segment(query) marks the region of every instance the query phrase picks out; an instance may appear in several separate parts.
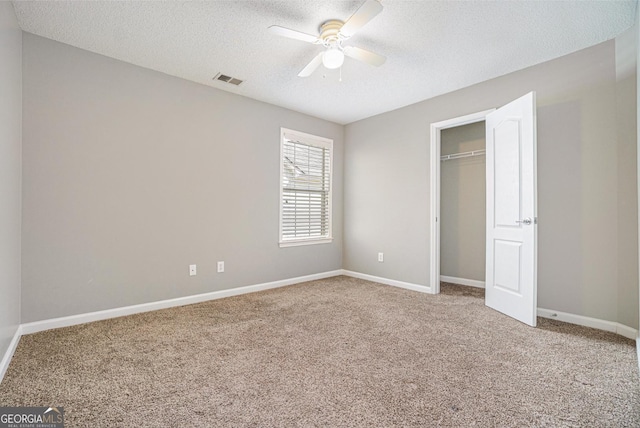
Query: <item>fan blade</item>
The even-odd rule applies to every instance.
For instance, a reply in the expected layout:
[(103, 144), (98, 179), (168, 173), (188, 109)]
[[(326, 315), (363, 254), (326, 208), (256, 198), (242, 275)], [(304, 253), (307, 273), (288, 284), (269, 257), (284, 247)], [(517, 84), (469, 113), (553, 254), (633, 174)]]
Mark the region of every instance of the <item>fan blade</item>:
[(320, 42), (318, 37), (314, 36), (294, 30), (275, 25), (273, 25), (267, 28), (272, 33), (281, 36), (306, 42), (316, 44)]
[(339, 32), (342, 37), (347, 38), (351, 37), (358, 30), (365, 25), (382, 11), (383, 7), (377, 0), (367, 0), (346, 22), (342, 27)]
[(386, 57), (367, 50), (351, 46), (346, 46), (343, 51), (345, 55), (349, 57), (369, 64), (374, 66), (378, 66), (382, 65), (386, 61)]
[(318, 67), (322, 62), (324, 51), (321, 51), (298, 75), (298, 77), (307, 77), (311, 75)]

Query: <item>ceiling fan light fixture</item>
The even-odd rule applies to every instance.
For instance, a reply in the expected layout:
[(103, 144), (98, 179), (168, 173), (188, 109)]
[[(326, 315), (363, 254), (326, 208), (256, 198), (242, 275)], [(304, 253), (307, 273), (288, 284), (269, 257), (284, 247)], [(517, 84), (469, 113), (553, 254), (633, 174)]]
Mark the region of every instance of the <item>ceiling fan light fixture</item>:
[(322, 60), (324, 66), (329, 69), (335, 69), (341, 67), (344, 62), (344, 53), (337, 47), (329, 47), (324, 53)]
[(353, 36), (358, 30), (364, 26), (382, 11), (381, 0), (365, 0), (358, 10), (345, 22), (335, 19), (325, 21), (319, 28), (319, 35), (315, 36), (275, 25), (268, 27), (270, 32), (277, 35), (321, 46), (327, 49), (321, 51), (298, 73), (298, 77), (309, 77), (322, 63), (326, 69), (338, 69), (343, 65), (345, 56), (375, 66), (381, 66), (385, 61), (385, 57), (370, 51), (352, 46), (342, 46), (343, 42)]

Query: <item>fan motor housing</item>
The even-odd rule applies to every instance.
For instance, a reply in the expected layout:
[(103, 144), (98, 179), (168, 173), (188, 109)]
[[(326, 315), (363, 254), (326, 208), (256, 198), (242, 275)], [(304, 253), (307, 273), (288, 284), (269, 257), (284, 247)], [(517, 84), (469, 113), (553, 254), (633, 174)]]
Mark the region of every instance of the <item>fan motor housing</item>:
[(338, 20), (330, 20), (323, 23), (320, 27), (320, 38), (325, 46), (328, 46), (340, 41), (339, 32), (345, 22)]

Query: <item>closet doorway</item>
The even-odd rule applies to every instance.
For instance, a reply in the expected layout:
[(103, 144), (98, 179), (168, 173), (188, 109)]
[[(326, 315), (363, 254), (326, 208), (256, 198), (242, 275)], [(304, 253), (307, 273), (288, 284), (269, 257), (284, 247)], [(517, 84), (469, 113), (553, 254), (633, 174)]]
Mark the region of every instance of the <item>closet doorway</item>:
[[(430, 282), (432, 294), (436, 294), (440, 292), (442, 248), (441, 243), (443, 225), (441, 221), (442, 205), (442, 164), (447, 162), (466, 163), (473, 162), (484, 158), (484, 137), (479, 141), (466, 142), (456, 140), (464, 140), (466, 135), (470, 136), (477, 135), (478, 129), (485, 133), (485, 117), (496, 109), (492, 109), (432, 124), (431, 129), (431, 170), (431, 221), (430, 264)], [(457, 245), (448, 245), (445, 251), (445, 269), (457, 269), (463, 264), (454, 259), (454, 255), (459, 249), (468, 254), (467, 250), (460, 248), (459, 240)], [(448, 223), (444, 232), (448, 242), (450, 238), (456, 236), (463, 240), (465, 236), (460, 236), (460, 231), (454, 231), (455, 224)], [(480, 234), (483, 240), (480, 245), (485, 245), (484, 221), (485, 217), (483, 212), (481, 229), (473, 231)], [(447, 200), (444, 209), (448, 212), (457, 204), (452, 200)], [(466, 275), (457, 270), (445, 271), (445, 279), (453, 274)], [(454, 164), (445, 165), (445, 172), (453, 180), (453, 168), (447, 168)], [(485, 265), (485, 251), (482, 250), (480, 264)], [(478, 272), (470, 276), (484, 278), (484, 268), (481, 268), (482, 277)], [(478, 286), (485, 283), (483, 278), (481, 281), (465, 284)], [(476, 223), (478, 219), (472, 219), (466, 222), (470, 226)], [(485, 192), (484, 187), (481, 195), (476, 195), (475, 202), (478, 197), (485, 198)], [(444, 186), (453, 187), (455, 183), (447, 181)], [(443, 150), (443, 135), (446, 131), (444, 140), (447, 145)], [(477, 263), (470, 270), (478, 270)], [(466, 266), (461, 272), (469, 272)], [(459, 276), (454, 278), (471, 279)], [(474, 170), (479, 169), (476, 164)], [(469, 213), (462, 213), (466, 217)], [(483, 186), (485, 181), (483, 177), (482, 182)]]
[(440, 281), (469, 286), (484, 288), (485, 283), (486, 253), (486, 173), (485, 150), (486, 143), (485, 120), (473, 123), (441, 130), (440, 183), (441, 190), (440, 207)]

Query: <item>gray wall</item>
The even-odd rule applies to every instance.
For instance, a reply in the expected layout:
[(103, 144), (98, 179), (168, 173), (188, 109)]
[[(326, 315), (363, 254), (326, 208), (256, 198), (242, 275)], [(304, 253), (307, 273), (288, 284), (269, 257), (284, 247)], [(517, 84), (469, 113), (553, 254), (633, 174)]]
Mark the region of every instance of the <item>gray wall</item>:
[[(640, 91), (637, 90), (640, 86), (640, 73), (637, 72), (637, 65), (640, 64), (640, 7), (636, 7), (635, 37), (636, 55), (636, 127), (637, 131), (636, 146), (637, 157), (636, 155), (637, 166), (640, 165), (640, 150), (638, 150), (638, 145), (640, 142)], [(636, 182), (639, 194), (640, 195), (640, 173), (637, 172), (636, 177)], [(640, 319), (640, 284), (638, 290), (639, 295), (638, 304), (638, 315)], [(640, 340), (637, 341), (637, 346), (639, 358), (639, 367), (640, 365)], [(640, 214), (637, 219), (639, 227), (640, 225)], [(638, 198), (638, 202), (640, 205), (640, 196)], [(640, 247), (640, 235), (638, 244)], [(640, 331), (638, 338), (640, 339)], [(638, 248), (638, 249), (640, 253), (640, 248)]]
[[(636, 26), (618, 37), (616, 41), (616, 124), (618, 143), (618, 164), (617, 168), (619, 188), (618, 193), (618, 214), (617, 223), (619, 240), (618, 245), (618, 282), (620, 286), (618, 296), (618, 321), (625, 325), (638, 326), (638, 265), (637, 190), (637, 128), (636, 124), (637, 106), (637, 85), (636, 68), (637, 59), (636, 46), (637, 22)], [(628, 197), (635, 192), (636, 198)]]
[[(615, 41), (609, 41), (573, 54), (394, 111), (347, 125), (345, 155), (345, 204), (344, 269), (429, 286), (429, 127), (432, 123), (503, 105), (533, 90), (537, 92), (538, 108), (538, 182), (539, 248), (538, 303), (540, 307), (612, 321), (619, 321), (637, 329), (639, 323), (626, 315), (627, 309), (619, 311), (620, 303), (626, 299), (636, 301), (636, 308), (627, 308), (637, 314), (637, 300), (623, 293), (636, 287), (637, 258), (620, 263), (620, 250), (627, 247), (627, 239), (636, 240), (637, 189), (618, 174), (620, 159), (619, 152), (628, 152), (629, 146), (618, 139)], [(385, 250), (385, 263), (376, 263), (376, 251)], [(637, 168), (631, 158), (623, 169)]]
[[(485, 282), (486, 226), (486, 164), (484, 156), (441, 161), (441, 185), (440, 230), (441, 254), (440, 275)], [(441, 130), (441, 155), (485, 149), (485, 121)]]
[(22, 33), (18, 26), (12, 4), (8, 2), (0, 2), (0, 359), (2, 359), (20, 323), (20, 261), (21, 186), (22, 83)]
[[(165, 75), (25, 33), (24, 38), (24, 74), (22, 323), (296, 277), (342, 268), (343, 126)], [(335, 238), (332, 244), (278, 248), (280, 126), (334, 139), (333, 228)], [(216, 261), (225, 260), (226, 273), (216, 274)], [(188, 264), (197, 264), (198, 275), (188, 277)]]

